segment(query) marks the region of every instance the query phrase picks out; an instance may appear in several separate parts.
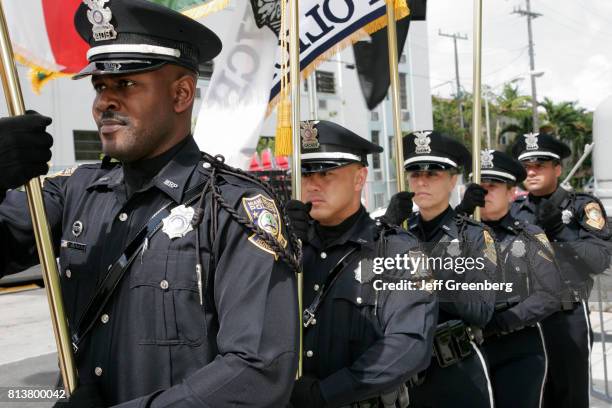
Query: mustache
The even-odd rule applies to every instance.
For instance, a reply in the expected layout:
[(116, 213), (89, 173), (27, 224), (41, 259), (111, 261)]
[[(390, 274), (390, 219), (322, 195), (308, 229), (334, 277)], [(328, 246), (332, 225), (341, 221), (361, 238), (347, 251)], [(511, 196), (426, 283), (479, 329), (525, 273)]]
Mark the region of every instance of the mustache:
[(116, 121), (123, 125), (126, 125), (130, 122), (128, 117), (113, 111), (106, 111), (104, 112), (103, 112), (98, 122), (98, 125), (105, 121)]

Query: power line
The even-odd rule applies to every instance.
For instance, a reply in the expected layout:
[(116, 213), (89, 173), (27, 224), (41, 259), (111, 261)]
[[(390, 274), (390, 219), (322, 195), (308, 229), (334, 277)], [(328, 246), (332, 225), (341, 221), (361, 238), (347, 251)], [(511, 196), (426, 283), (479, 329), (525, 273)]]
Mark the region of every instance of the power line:
[(466, 40), (468, 39), (467, 35), (457, 33), (451, 34), (442, 33), (440, 29), (438, 35), (440, 36), (454, 39), (453, 40), (454, 45), (455, 63), (456, 83), (457, 89), (457, 93), (456, 97), (458, 105), (459, 112), (460, 126), (462, 129), (464, 128), (463, 111), (461, 100), (461, 89), (459, 73), (458, 51), (457, 46), (457, 40)]
[(542, 14), (531, 11), (530, 0), (526, 0), (526, 11), (519, 7), (514, 8), (513, 14), (517, 14), (527, 19), (528, 38), (529, 46), (530, 72), (532, 95), (532, 104), (533, 126), (533, 131), (537, 133), (539, 129), (538, 125), (537, 104), (536, 79), (535, 72), (535, 57), (532, 26), (532, 20), (538, 17), (542, 16)]

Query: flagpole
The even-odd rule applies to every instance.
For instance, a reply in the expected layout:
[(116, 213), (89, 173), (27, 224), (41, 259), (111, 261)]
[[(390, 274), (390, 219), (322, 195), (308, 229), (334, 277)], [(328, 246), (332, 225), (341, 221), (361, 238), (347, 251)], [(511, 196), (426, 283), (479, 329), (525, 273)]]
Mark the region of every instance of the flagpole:
[[(301, 200), (301, 180), (300, 127), (300, 60), (299, 56), (300, 50), (299, 27), (299, 0), (290, 0), (290, 33), (289, 38), (290, 60), (291, 107), (292, 156), (292, 199)], [(303, 303), (302, 299), (303, 289), (303, 274), (299, 272), (297, 276), (298, 290), (298, 303), (300, 332), (299, 355), (298, 370), (297, 377), (302, 377), (303, 335), (303, 324), (302, 317)]]
[[(64, 309), (59, 275), (56, 260), (53, 249), (53, 244), (44, 207), (41, 182), (38, 177), (29, 181), (25, 187), (43, 276), (57, 348), (60, 370), (65, 389), (71, 394), (77, 387), (77, 377), (66, 315)], [(13, 52), (2, 2), (0, 2), (0, 76), (8, 107), (9, 115), (13, 116), (25, 114), (25, 106), (14, 61)]]
[[(474, 100), (473, 107), (473, 115), (472, 119), (473, 123), (472, 136), (472, 173), (473, 175), (472, 182), (480, 185), (481, 178), (480, 159), (482, 124), (482, 115), (481, 110), (482, 106), (481, 87), (481, 66), (482, 60), (481, 56), (482, 44), (482, 0), (474, 0), (474, 40), (473, 83), (473, 96)], [(480, 221), (480, 210), (477, 206), (473, 214), (475, 221)]]
[(387, 30), (388, 38), (390, 78), (391, 88), (391, 95), (393, 118), (393, 124), (395, 140), (396, 160), (396, 177), (398, 192), (405, 191), (404, 164), (402, 138), (400, 105), (399, 82), (398, 60), (397, 39), (397, 35), (394, 4), (396, 0), (387, 0), (386, 15), (387, 13)]

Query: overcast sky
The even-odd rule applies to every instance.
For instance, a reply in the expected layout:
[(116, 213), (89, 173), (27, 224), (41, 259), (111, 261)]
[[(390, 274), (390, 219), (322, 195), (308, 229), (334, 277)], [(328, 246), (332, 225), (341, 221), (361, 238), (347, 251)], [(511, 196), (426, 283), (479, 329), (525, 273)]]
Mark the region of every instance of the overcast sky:
[[(548, 97), (556, 101), (578, 101), (580, 105), (589, 109), (595, 109), (599, 103), (612, 94), (612, 0), (531, 0), (531, 10), (543, 14), (533, 21), (536, 72), (545, 71), (544, 75), (537, 79), (538, 100)], [(511, 13), (516, 6), (525, 9), (525, 0), (483, 0), (483, 82), (499, 91), (503, 82), (522, 76), (526, 79), (517, 82), (524, 93), (530, 94), (528, 40), (526, 18)], [(428, 0), (428, 13), (430, 77), (433, 94), (447, 96), (455, 91), (455, 77), (453, 39), (438, 36), (438, 32), (467, 34), (468, 41), (458, 41), (461, 86), (467, 91), (472, 92), (473, 48), (473, 0)]]

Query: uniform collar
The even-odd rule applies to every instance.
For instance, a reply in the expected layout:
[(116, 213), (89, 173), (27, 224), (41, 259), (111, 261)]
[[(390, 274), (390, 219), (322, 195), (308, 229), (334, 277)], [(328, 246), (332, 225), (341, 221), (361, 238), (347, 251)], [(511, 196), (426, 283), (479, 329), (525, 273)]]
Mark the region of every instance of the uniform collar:
[[(375, 222), (370, 217), (364, 207), (360, 207), (359, 213), (360, 213), (353, 225), (343, 234), (335, 240), (325, 247), (329, 248), (333, 246), (343, 245), (348, 242), (353, 242), (360, 246), (366, 245), (375, 239)], [(316, 227), (311, 228), (312, 238), (310, 241), (313, 245), (320, 248), (323, 247), (323, 243), (316, 231)]]
[[(457, 215), (453, 208), (449, 206), (449, 208), (438, 222), (437, 230), (443, 230), (445, 234), (449, 235), (452, 238), (458, 238), (459, 235), (456, 220)], [(408, 230), (417, 236), (421, 237), (421, 233), (419, 225), (422, 220), (419, 212), (412, 215), (408, 222)]]
[[(177, 203), (181, 202), (190, 177), (201, 156), (200, 150), (192, 136), (190, 135), (185, 143), (172, 159), (162, 169), (151, 181), (148, 185), (153, 185), (165, 193)], [(123, 168), (117, 167), (106, 174), (89, 185), (88, 189), (100, 187), (105, 187), (113, 190), (123, 184), (124, 178)]]
[[(554, 193), (553, 193), (546, 199), (550, 199), (560, 194), (562, 197), (559, 207), (561, 209), (567, 208), (571, 201), (571, 194), (569, 193), (560, 186), (558, 186)], [(519, 207), (522, 209), (526, 209), (533, 213), (535, 213), (537, 205), (533, 198), (535, 198), (529, 193)]]

